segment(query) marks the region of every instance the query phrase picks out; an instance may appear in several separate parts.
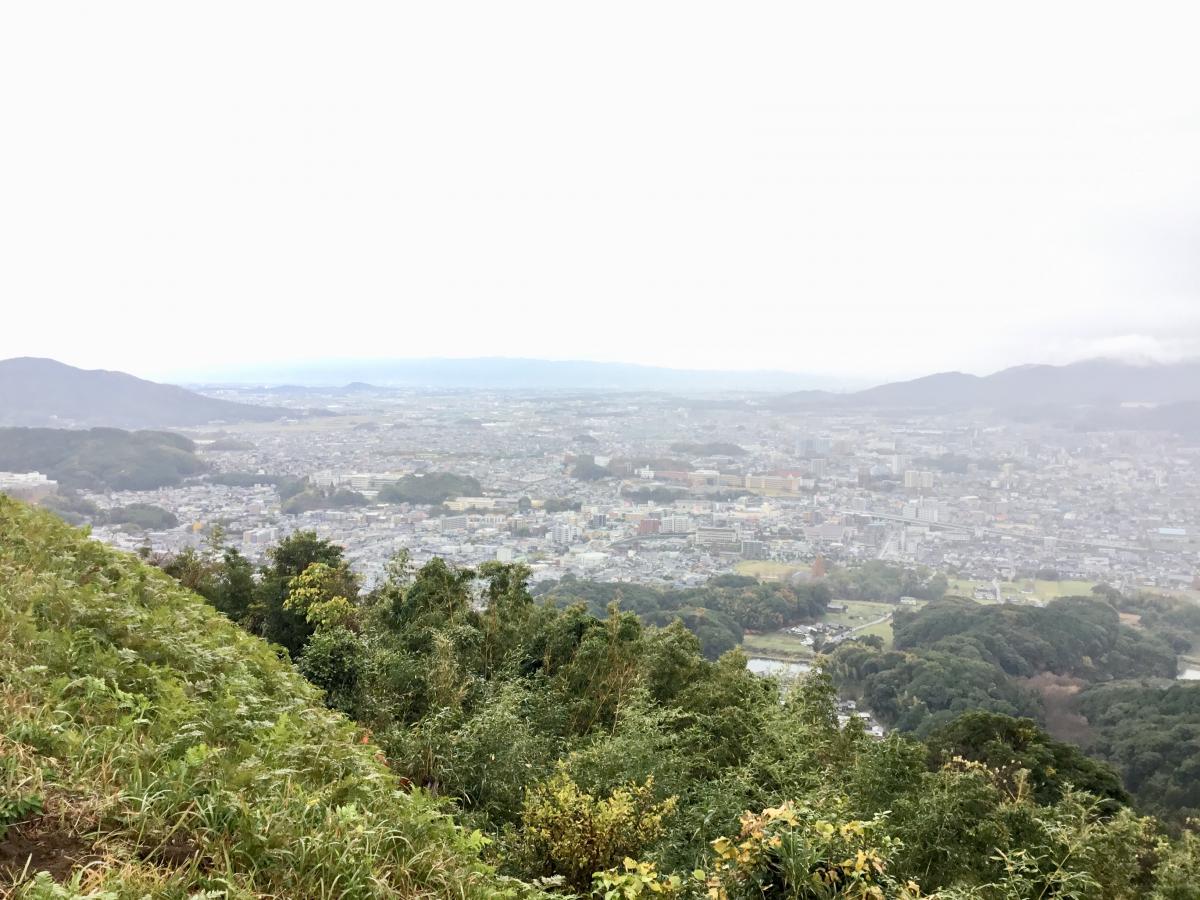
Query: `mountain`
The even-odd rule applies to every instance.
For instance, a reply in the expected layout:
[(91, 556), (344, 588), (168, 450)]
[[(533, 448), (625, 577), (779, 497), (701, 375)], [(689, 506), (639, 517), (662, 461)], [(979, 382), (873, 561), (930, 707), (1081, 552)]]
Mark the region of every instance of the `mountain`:
[(733, 391), (780, 392), (810, 388), (841, 389), (846, 380), (770, 370), (749, 371), (689, 370), (619, 363), (487, 357), (464, 359), (445, 358), (325, 361), (240, 371), (224, 376), (225, 383), (300, 384), (315, 386), (349, 386), (364, 389), (363, 383), (380, 387), (525, 390), (536, 389), (654, 390), (688, 392)]
[(970, 409), (990, 409), (1009, 412), (1035, 412), (1041, 409), (1085, 406), (1118, 409), (1124, 404), (1160, 405), (1200, 401), (1200, 361), (1145, 365), (1098, 359), (1061, 366), (1028, 365), (1011, 368), (983, 377), (957, 372), (939, 373), (908, 381), (891, 383), (848, 394), (811, 391), (792, 393), (775, 401), (775, 408), (852, 407), (877, 409), (951, 411)]
[(106, 426), (132, 428), (196, 425), (225, 421), (268, 421), (296, 413), (277, 408), (244, 404), (207, 397), (180, 387), (147, 381), (122, 372), (80, 369), (49, 359), (23, 357), (0, 361), (0, 425), (83, 426)]

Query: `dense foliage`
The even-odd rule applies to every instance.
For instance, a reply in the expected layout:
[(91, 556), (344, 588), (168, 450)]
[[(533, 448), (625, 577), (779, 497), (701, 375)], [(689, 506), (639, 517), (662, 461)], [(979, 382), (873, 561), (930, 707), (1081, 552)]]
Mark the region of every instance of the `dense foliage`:
[(275, 486), (279, 491), (281, 497), (285, 499), (305, 489), (306, 485), (306, 479), (291, 476), (244, 472), (222, 472), (208, 475), (208, 481), (214, 484), (241, 487), (251, 487), (259, 485), (268, 485)]
[(987, 606), (957, 598), (945, 598), (916, 611), (898, 610), (894, 618), (894, 650), (887, 651), (858, 642), (847, 643), (832, 656), (831, 669), (842, 688), (862, 699), (884, 723), (923, 735), (965, 711), (976, 710), (1040, 718), (1043, 702), (1025, 680), (1048, 672), (1093, 681), (1149, 676), (1174, 677), (1177, 659), (1162, 639), (1121, 625), (1117, 610), (1099, 598), (1062, 598), (1045, 606)]
[(703, 654), (712, 660), (741, 644), (744, 631), (767, 631), (817, 619), (824, 613), (830, 598), (828, 587), (820, 582), (799, 584), (761, 583), (750, 577), (727, 575), (711, 579), (704, 587), (689, 589), (658, 588), (647, 585), (584, 581), (569, 575), (559, 581), (538, 586), (536, 593), (562, 605), (582, 601), (593, 615), (602, 615), (613, 602), (650, 624), (664, 626), (678, 619), (699, 638)]
[(1184, 682), (1168, 686), (1125, 683), (1093, 686), (1080, 695), (1077, 708), (1087, 718), (1092, 736), (1086, 749), (1117, 768), (1129, 789), (1146, 809), (1178, 822), (1188, 817), (1200, 818), (1200, 683)]
[(76, 430), (40, 428), (0, 428), (0, 471), (39, 471), (66, 487), (96, 490), (147, 490), (180, 483), (184, 478), (202, 473), (206, 467), (194, 452), (194, 444), (188, 439), (176, 434), (156, 431), (127, 431), (111, 428)]
[(1056, 600), (1043, 607), (1020, 605), (983, 605), (953, 597), (929, 605), (917, 612), (899, 611), (894, 621), (895, 647), (899, 650), (932, 650), (980, 660), (1013, 676), (1031, 676), (1044, 672), (1075, 676), (1091, 680), (1147, 676), (1174, 677), (1177, 669), (1175, 654), (1165, 642), (1146, 632), (1122, 626), (1116, 608), (1096, 597), (1069, 597)]
[(926, 600), (939, 600), (945, 595), (948, 583), (944, 575), (922, 568), (910, 568), (875, 560), (870, 560), (856, 566), (836, 569), (829, 573), (828, 584), (834, 595), (840, 599), (863, 600), (895, 603), (903, 597), (909, 597)]
[(461, 496), (476, 497), (482, 495), (482, 487), (475, 478), (451, 473), (427, 473), (419, 475), (406, 475), (394, 484), (384, 486), (377, 495), (380, 502), (423, 504), (439, 504), (449, 499)]
[(344, 488), (323, 489), (312, 487), (307, 488), (283, 500), (281, 506), (281, 511), (286, 514), (297, 514), (316, 509), (328, 509), (361, 507), (368, 504), (367, 498), (361, 493)]
[(928, 738), (932, 747), (950, 746), (960, 755), (997, 765), (1006, 757), (1033, 774), (1051, 770), (1102, 797), (1125, 799), (1107, 773), (1101, 778), (1070, 744), (1050, 741), (1031, 721), (1020, 726), (1008, 717), (1023, 715), (1070, 734), (1089, 755), (1112, 765), (1139, 807), (1177, 823), (1200, 811), (1200, 685), (1176, 683), (1177, 651), (1191, 650), (1197, 638), (1197, 608), (1185, 600), (1141, 594), (1130, 598), (1103, 587), (1092, 596), (1063, 598), (1043, 606), (984, 606), (950, 597), (916, 612), (896, 612), (894, 650), (887, 651), (855, 641), (838, 648), (828, 668), (844, 691), (864, 702), (883, 723)]

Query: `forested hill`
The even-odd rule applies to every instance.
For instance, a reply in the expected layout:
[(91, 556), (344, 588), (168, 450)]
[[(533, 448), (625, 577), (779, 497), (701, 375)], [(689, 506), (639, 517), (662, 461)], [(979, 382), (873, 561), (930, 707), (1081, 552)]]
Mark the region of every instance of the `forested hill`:
[(184, 479), (207, 471), (204, 462), (195, 455), (195, 445), (190, 439), (174, 433), (155, 431), (129, 432), (113, 428), (97, 428), (85, 430), (16, 427), (0, 428), (0, 471), (40, 471), (66, 488), (96, 490), (147, 490), (180, 483)]
[(216, 547), (159, 562), (166, 572), (97, 544), (50, 515), (0, 497), (0, 822), (0, 889), (24, 900), (508, 897), (835, 900), (1019, 900), (1054, 897), (1192, 899), (1200, 872), (1200, 841), (1129, 810), (1114, 773), (1026, 721), (979, 713), (958, 718), (931, 746), (896, 735), (876, 742), (854, 720), (839, 725), (830, 679), (819, 674), (796, 683), (781, 698), (778, 683), (751, 675), (737, 651), (707, 662), (685, 628), (645, 626), (632, 614), (534, 602), (521, 567), (491, 563), (475, 572), (435, 560), (415, 570), (399, 556), (383, 585), (362, 594), (338, 547), (304, 532), (288, 537), (256, 568), (231, 548)]
[(1189, 600), (1153, 595), (1125, 596), (1106, 588), (1091, 596), (1061, 598), (1045, 606), (983, 605), (953, 597), (933, 602), (920, 611), (896, 613), (893, 650), (852, 640), (834, 652), (827, 666), (843, 690), (865, 703), (885, 724), (935, 741), (965, 712), (981, 710), (1000, 715), (1030, 717), (1060, 736), (1080, 744), (1086, 753), (1115, 767), (1138, 806), (1180, 824), (1200, 813), (1200, 683), (1176, 681), (1179, 653), (1193, 653), (1200, 642), (1200, 609)]

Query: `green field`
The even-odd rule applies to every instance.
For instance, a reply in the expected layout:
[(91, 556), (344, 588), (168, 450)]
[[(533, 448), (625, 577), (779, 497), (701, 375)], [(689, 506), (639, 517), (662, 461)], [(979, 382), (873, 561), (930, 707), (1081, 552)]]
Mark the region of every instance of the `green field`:
[[(1089, 596), (1096, 582), (1070, 580), (1054, 581), (1022, 579), (1014, 582), (1000, 581), (1001, 594), (1012, 602), (1032, 600), (1047, 601), (1066, 596)], [(993, 584), (989, 581), (950, 578), (947, 594), (972, 598), (976, 587), (982, 587), (991, 592)]]
[(737, 563), (735, 567), (736, 574), (757, 578), (768, 581), (784, 580), (793, 574), (806, 568), (805, 566), (766, 560), (745, 560)]
[(815, 654), (811, 647), (804, 644), (800, 638), (783, 631), (760, 634), (745, 634), (742, 646), (743, 651), (749, 656), (758, 656), (773, 659), (796, 660), (801, 661), (811, 659)]
[[(841, 600), (836, 602), (844, 603), (847, 607), (846, 612), (827, 612), (822, 621), (856, 628), (895, 612), (899, 607), (894, 604), (868, 601)], [(893, 639), (893, 632), (891, 620), (867, 626), (857, 633), (863, 635), (877, 635), (883, 638), (885, 645), (890, 646)]]
[[(877, 620), (905, 607), (880, 602), (843, 600), (847, 608), (844, 612), (828, 612), (821, 620), (825, 622), (843, 625), (853, 628), (865, 626), (857, 635), (879, 635), (889, 648), (893, 640), (893, 628), (890, 620), (879, 622)], [(811, 647), (804, 644), (800, 638), (785, 631), (778, 631), (761, 634), (746, 634), (741, 647), (748, 655), (779, 659), (796, 660), (808, 659), (815, 655)]]

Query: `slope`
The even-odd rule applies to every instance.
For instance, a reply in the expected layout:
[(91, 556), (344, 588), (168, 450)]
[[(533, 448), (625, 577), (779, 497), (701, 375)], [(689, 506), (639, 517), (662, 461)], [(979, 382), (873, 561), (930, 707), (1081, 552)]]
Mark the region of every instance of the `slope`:
[(0, 425), (110, 426), (132, 428), (201, 425), (216, 421), (270, 421), (290, 413), (280, 408), (256, 406), (207, 397), (179, 387), (147, 381), (121, 372), (78, 369), (53, 360), (23, 357), (0, 361)]
[(1012, 367), (983, 377), (957, 372), (938, 373), (907, 381), (889, 383), (845, 395), (813, 390), (793, 393), (772, 400), (773, 407), (781, 409), (824, 407), (949, 411), (987, 408), (1006, 411), (1093, 406), (1117, 410), (1122, 403), (1179, 404), (1200, 401), (1200, 362), (1192, 361), (1169, 364), (1140, 365), (1096, 358), (1063, 366), (1031, 365)]
[(0, 739), (0, 886), (20, 882), (17, 895), (48, 889), (50, 877), (116, 896), (187, 897), (207, 890), (226, 897), (285, 897), (503, 896), (516, 889), (478, 862), (479, 839), (461, 832), (426, 793), (407, 792), (345, 718), (324, 709), (318, 693), (265, 643), (241, 630), (167, 576), (131, 557), (108, 549), (46, 514), (0, 496)]

